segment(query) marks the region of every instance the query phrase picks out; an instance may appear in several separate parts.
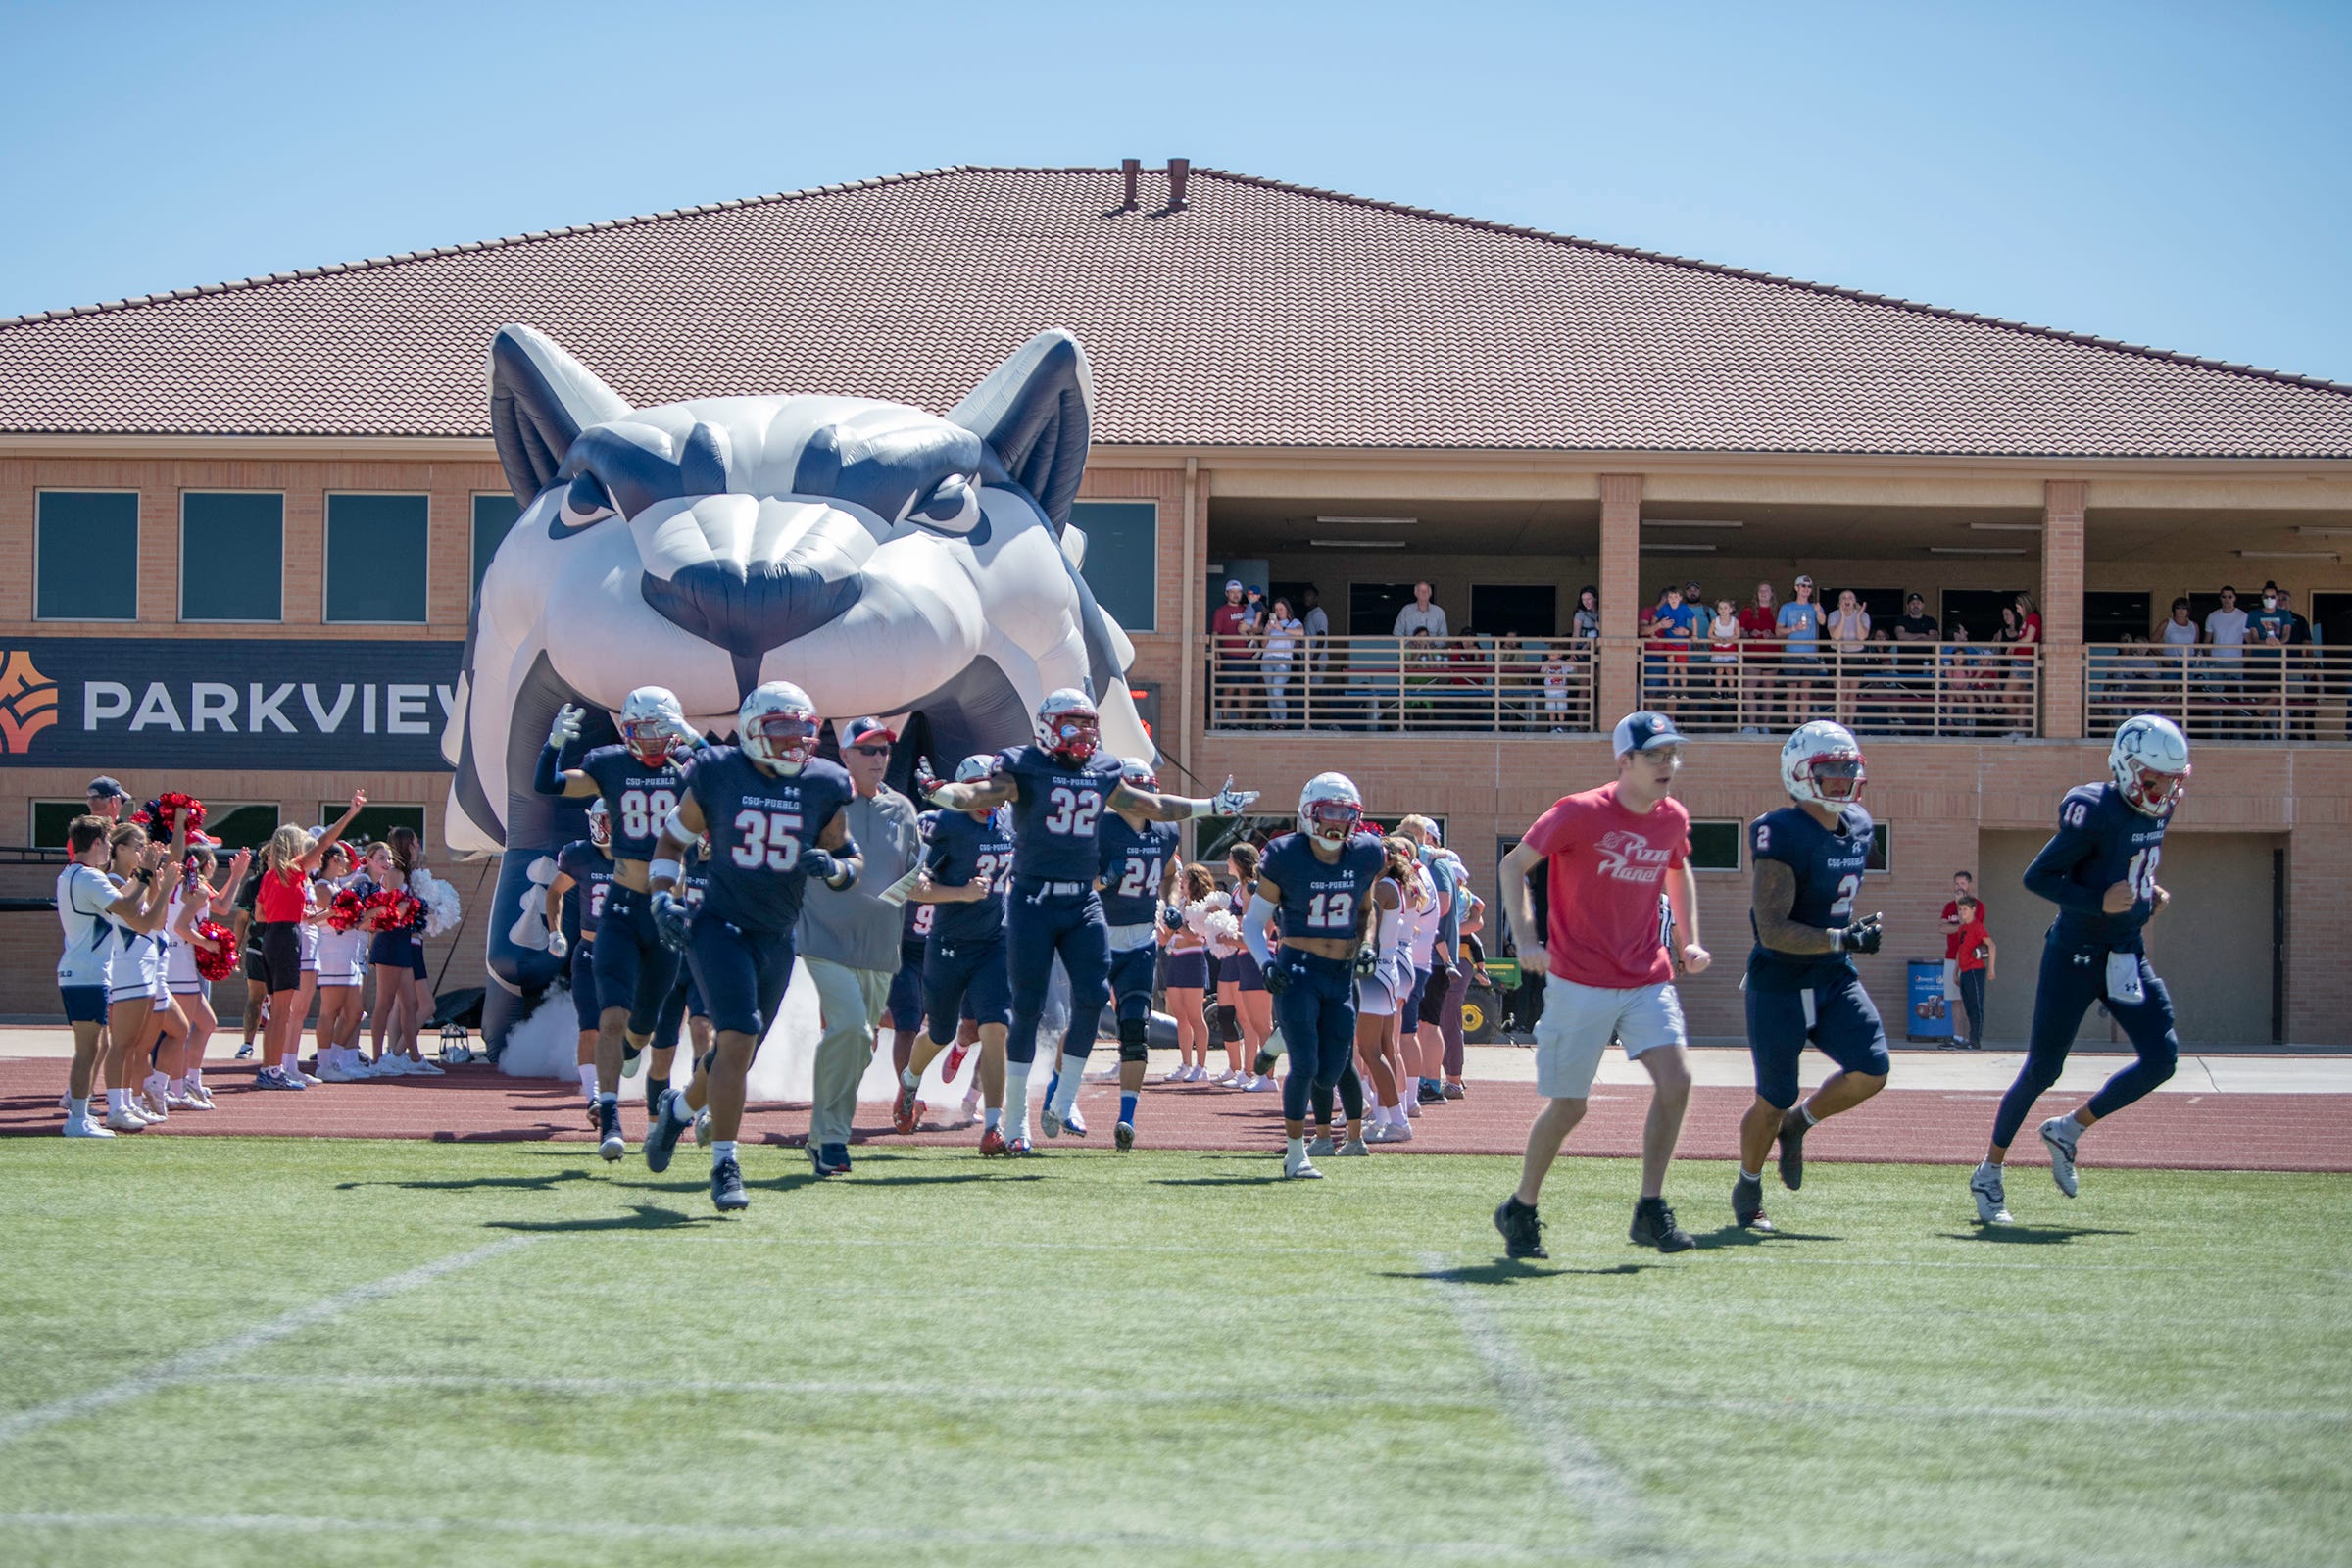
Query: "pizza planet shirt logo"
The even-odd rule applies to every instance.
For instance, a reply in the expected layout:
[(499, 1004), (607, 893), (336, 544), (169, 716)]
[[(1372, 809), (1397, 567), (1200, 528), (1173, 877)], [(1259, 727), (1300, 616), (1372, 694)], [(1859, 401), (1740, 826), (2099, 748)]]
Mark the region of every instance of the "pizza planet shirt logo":
[(1612, 829), (1594, 846), (1600, 861), (1599, 874), (1612, 880), (1638, 884), (1656, 884), (1667, 869), (1672, 852), (1654, 848), (1639, 834)]
[(28, 652), (11, 650), (0, 656), (0, 755), (24, 755), (41, 733), (58, 722), (59, 687), (35, 666)]

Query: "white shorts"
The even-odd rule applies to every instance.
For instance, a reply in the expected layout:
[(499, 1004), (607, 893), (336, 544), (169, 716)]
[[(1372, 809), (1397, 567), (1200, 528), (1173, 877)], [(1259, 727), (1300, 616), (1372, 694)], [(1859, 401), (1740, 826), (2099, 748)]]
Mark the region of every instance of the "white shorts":
[(1958, 972), (1957, 959), (1947, 957), (1942, 963), (1942, 988), (1941, 995), (1946, 1002), (1957, 1002), (1961, 1000), (1957, 976)]
[(1538, 1093), (1547, 1099), (1586, 1099), (1602, 1056), (1613, 1038), (1621, 1043), (1629, 1059), (1658, 1046), (1688, 1046), (1684, 1017), (1676, 989), (1670, 981), (1627, 990), (1586, 986), (1556, 975), (1546, 975), (1544, 1009), (1535, 1026)]
[(1394, 1015), (1397, 1010), (1398, 999), (1393, 991), (1387, 975), (1377, 972), (1372, 977), (1358, 977), (1355, 983), (1356, 1007), (1359, 1015), (1384, 1017)]

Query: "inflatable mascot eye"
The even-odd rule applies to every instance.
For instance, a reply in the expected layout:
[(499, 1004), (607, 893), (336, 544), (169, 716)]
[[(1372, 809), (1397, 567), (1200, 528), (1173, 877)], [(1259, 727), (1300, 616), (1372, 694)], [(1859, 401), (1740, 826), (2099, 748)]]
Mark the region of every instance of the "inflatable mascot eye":
[(603, 483), (591, 473), (582, 471), (564, 493), (559, 516), (550, 527), (550, 538), (563, 539), (616, 514)]
[(913, 506), (908, 519), (937, 530), (957, 535), (969, 534), (979, 523), (983, 516), (979, 491), (966, 475), (956, 474), (944, 479)]

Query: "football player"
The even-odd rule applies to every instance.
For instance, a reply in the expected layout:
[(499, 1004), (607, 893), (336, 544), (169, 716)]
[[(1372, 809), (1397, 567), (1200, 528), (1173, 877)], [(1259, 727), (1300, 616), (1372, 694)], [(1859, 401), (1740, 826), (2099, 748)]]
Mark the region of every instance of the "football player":
[(2083, 1130), (2142, 1098), (2173, 1076), (2179, 1047), (2169, 993), (2145, 958), (2144, 925), (2171, 898), (2155, 880), (2165, 833), (2191, 775), (2186, 738), (2169, 719), (2143, 713), (2119, 726), (2109, 753), (2112, 781), (2075, 787), (2061, 801), (2056, 833), (2029, 866), (2023, 882), (2029, 891), (2059, 906), (2045, 938), (2027, 1059), (1999, 1104), (1988, 1150), (1969, 1183), (1981, 1222), (2008, 1223), (2002, 1177), (2007, 1152), (2037, 1098), (2057, 1082), (2082, 1016), (2093, 1002), (2103, 1002), (2126, 1032), (2137, 1056), (2072, 1113), (2049, 1118), (2038, 1127), (2058, 1189), (2070, 1199), (2078, 1192), (2077, 1144)]
[[(1873, 839), (1872, 821), (1858, 801), (1867, 776), (1863, 755), (1852, 734), (1837, 723), (1815, 720), (1796, 728), (1781, 755), (1781, 781), (1794, 804), (1761, 815), (1748, 828), (1753, 868), (1751, 918), (1755, 939), (1745, 980), (1746, 1023), (1756, 1078), (1756, 1099), (1741, 1121), (1740, 1169), (1733, 1192), (1734, 1216), (1740, 1227), (1771, 1231), (1762, 1201), (1761, 1167), (1777, 1140), (1781, 1180), (1790, 1191), (1801, 1187), (1803, 1138), (1816, 1122), (1861, 1103), (1884, 1088), (1890, 1062), (1883, 1023), (1849, 957), (1878, 952), (1884, 939), (1882, 917), (1852, 914)], [(1810, 1041), (1839, 1067), (1803, 1104), (1798, 1104), (1798, 1060)]]
[[(650, 1062), (645, 1098), (649, 1108), (671, 1083), (676, 1052), (682, 1034), (690, 1038), (692, 1046), (690, 1060), (698, 1060), (710, 1049), (711, 1035), (709, 1018), (693, 981), (691, 967), (681, 962), (676, 980), (660, 1012), (646, 1052), (628, 1056), (623, 1072), (630, 1077)], [(699, 908), (709, 884), (709, 851), (707, 839), (697, 839), (684, 861), (685, 872), (681, 898), (690, 912)]]
[[(1103, 822), (1101, 837), (1101, 872), (1097, 882), (1109, 931), (1109, 978), (1118, 1029), (1120, 1103), (1113, 1141), (1121, 1152), (1132, 1149), (1135, 1138), (1135, 1116), (1149, 1056), (1148, 1030), (1156, 969), (1160, 913), (1172, 895), (1179, 870), (1179, 828), (1172, 822), (1148, 818), (1128, 800)], [(1120, 762), (1120, 780), (1137, 791), (1156, 792), (1160, 785), (1151, 761), (1131, 758)]]
[(1100, 717), (1090, 697), (1073, 687), (1049, 693), (1037, 712), (1037, 743), (999, 753), (986, 780), (944, 784), (918, 770), (917, 787), (944, 809), (961, 811), (1012, 806), (1015, 869), (1005, 931), (1012, 991), (1012, 1020), (1006, 1045), (1009, 1146), (1020, 1152), (1027, 1148), (1027, 1088), (1054, 960), (1058, 955), (1069, 978), (1071, 1005), (1055, 1092), (1043, 1110), (1042, 1125), (1048, 1137), (1057, 1137), (1076, 1099), (1102, 1008), (1108, 1004), (1108, 927), (1095, 883), (1101, 869), (1100, 827), (1103, 812), (1131, 809), (1144, 818), (1164, 821), (1239, 813), (1256, 799), (1256, 792), (1234, 790), (1230, 777), (1213, 798), (1192, 799), (1139, 789), (1120, 780), (1118, 762), (1100, 752)]
[(618, 868), (611, 857), (610, 815), (602, 799), (593, 802), (587, 811), (589, 838), (568, 843), (556, 856), (557, 876), (546, 887), (546, 947), (552, 958), (568, 959), (567, 969), (579, 1035), (576, 1059), (592, 1126), (602, 1126), (599, 1071), (596, 1054), (602, 1029), (596, 985), (593, 943)]
[[(1242, 921), (1243, 939), (1266, 974), (1292, 1062), (1283, 1086), (1286, 1131), (1285, 1177), (1319, 1179), (1307, 1151), (1303, 1128), (1311, 1097), (1328, 1094), (1353, 1075), (1356, 980), (1374, 973), (1380, 954), (1371, 939), (1372, 890), (1387, 866), (1388, 855), (1378, 836), (1358, 831), (1363, 815), (1360, 793), (1347, 775), (1327, 771), (1308, 780), (1299, 797), (1297, 831), (1272, 840), (1261, 858), (1257, 886)], [(1362, 1151), (1361, 1088), (1348, 1107), (1347, 1152)], [(1280, 951), (1269, 950), (1267, 928), (1280, 919)]]
[(616, 868), (593, 943), (595, 986), (601, 1007), (596, 1057), (601, 1154), (612, 1162), (626, 1152), (616, 1103), (625, 1052), (643, 1052), (676, 979), (679, 958), (661, 939), (651, 915), (649, 870), (665, 820), (683, 797), (685, 753), (700, 741), (673, 693), (652, 685), (629, 692), (617, 720), (621, 743), (591, 749), (573, 769), (561, 768), (562, 751), (579, 737), (586, 710), (568, 704), (559, 710), (539, 760), (533, 787), (542, 795), (560, 798), (601, 798), (609, 813), (611, 853)]
[[(795, 961), (794, 932), (809, 877), (842, 891), (855, 884), (863, 866), (842, 811), (856, 791), (843, 766), (818, 759), (818, 713), (804, 690), (783, 681), (756, 687), (739, 710), (737, 745), (703, 748), (685, 771), (680, 799), (666, 818), (650, 871), (650, 910), (665, 943), (683, 946), (716, 1036), (707, 1081), (712, 1201), (722, 1212), (748, 1207), (736, 1148), (751, 1059), (779, 1009)], [(665, 1169), (680, 1135), (695, 1119), (683, 1093), (665, 1089), (650, 1113), (645, 1154), (650, 1170)], [(680, 894), (686, 846), (707, 832), (710, 846), (709, 888), (700, 910), (690, 910)]]
[[(930, 844), (923, 876), (908, 898), (932, 912), (922, 973), (922, 993), (930, 1010), (928, 1027), (914, 1042), (894, 1106), (893, 1127), (904, 1134), (913, 1132), (923, 1108), (915, 1098), (924, 1070), (960, 1033), (960, 1018), (967, 1012), (976, 1024), (982, 1054), (975, 1073), (987, 1102), (979, 1151), (985, 1157), (1028, 1150), (1012, 1151), (1002, 1130), (1005, 1042), (1011, 1018), (1011, 996), (1004, 942), (1005, 898), (1013, 861), (1013, 843), (1000, 810), (984, 808), (960, 811), (943, 809), (926, 815)], [(981, 754), (965, 759), (956, 771), (957, 782), (984, 782), (993, 770), (994, 759)]]

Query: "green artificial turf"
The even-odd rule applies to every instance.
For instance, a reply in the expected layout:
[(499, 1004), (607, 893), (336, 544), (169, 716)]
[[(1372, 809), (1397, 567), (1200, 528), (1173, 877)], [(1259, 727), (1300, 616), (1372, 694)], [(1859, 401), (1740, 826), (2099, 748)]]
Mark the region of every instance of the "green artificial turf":
[[(663, 1179), (570, 1147), (158, 1139), (100, 1146), (19, 1140), (0, 1149), (0, 1563), (820, 1564), (1366, 1561), (2155, 1565), (2352, 1561), (2352, 1263), (2341, 1177), (2089, 1171), (2076, 1203), (2021, 1168), (2011, 1202), (2031, 1224), (1987, 1236), (1970, 1223), (1964, 1169), (1818, 1165), (1803, 1194), (1768, 1193), (1784, 1234), (1766, 1241), (1728, 1230), (1727, 1167), (1680, 1165), (1673, 1193), (1705, 1250), (1668, 1258), (1625, 1243), (1635, 1170), (1623, 1161), (1563, 1161), (1547, 1199), (1549, 1264), (1502, 1264), (1489, 1219), (1514, 1164), (1467, 1156), (1331, 1161), (1322, 1184), (1281, 1184), (1267, 1157), (1090, 1152), (986, 1165), (960, 1151), (860, 1152), (852, 1177), (814, 1186), (796, 1152), (749, 1151), (750, 1214), (716, 1219), (692, 1146)], [(503, 1241), (509, 1247), (223, 1353), (227, 1337)], [(34, 1426), (23, 1416), (94, 1392), (123, 1396)]]

